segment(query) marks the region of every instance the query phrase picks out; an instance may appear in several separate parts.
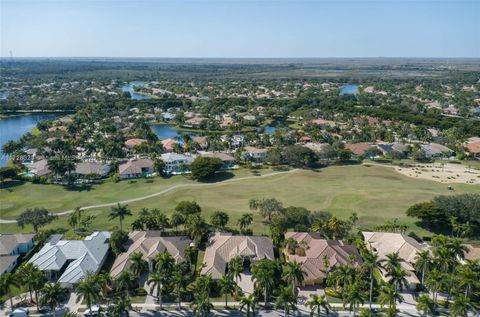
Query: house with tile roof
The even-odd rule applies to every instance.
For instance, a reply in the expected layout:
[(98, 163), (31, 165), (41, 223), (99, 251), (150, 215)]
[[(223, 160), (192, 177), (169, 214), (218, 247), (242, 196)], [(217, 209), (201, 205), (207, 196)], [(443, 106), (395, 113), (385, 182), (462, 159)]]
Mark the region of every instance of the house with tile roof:
[(92, 178), (102, 178), (107, 176), (110, 171), (110, 165), (104, 163), (92, 161), (86, 161), (84, 162), (80, 162), (76, 164), (75, 171), (74, 173), (79, 177), (86, 177), (94, 175), (96, 175), (97, 176)]
[(177, 144), (177, 140), (176, 140), (172, 138), (168, 138), (170, 139), (165, 139), (161, 141), (163, 149), (166, 152), (172, 152), (174, 148), (174, 145)]
[[(408, 274), (407, 278), (408, 286), (411, 290), (421, 283), (415, 273), (414, 265), (416, 261), (415, 258), (420, 251), (429, 250), (428, 244), (421, 244), (414, 239), (402, 233), (378, 232), (362, 232), (363, 237), (366, 244), (372, 251), (377, 253), (380, 259), (386, 259), (386, 254), (397, 253), (405, 261), (400, 263), (402, 267)], [(380, 270), (385, 281), (387, 279), (385, 270)]]
[(62, 235), (52, 235), (50, 241), (45, 244), (29, 261), (37, 266), (40, 270), (44, 272), (51, 281), (58, 281), (62, 286), (70, 288), (77, 284), (88, 273), (98, 273), (103, 265), (108, 253), (109, 247), (108, 239), (110, 238), (110, 232), (104, 231), (100, 232), (95, 232), (88, 236), (83, 240), (62, 240)]
[(165, 166), (163, 170), (165, 174), (170, 175), (175, 175), (187, 173), (191, 173), (187, 166), (193, 163), (193, 157), (182, 154), (175, 153), (171, 152), (172, 153), (165, 153), (161, 154), (161, 158), (165, 164)]
[(192, 240), (185, 236), (173, 236), (161, 237), (161, 231), (134, 231), (129, 234), (129, 238), (124, 247), (126, 251), (119, 254), (111, 268), (110, 275), (115, 278), (122, 272), (128, 269), (131, 265), (130, 258), (131, 254), (138, 252), (142, 254), (144, 260), (148, 263), (150, 272), (154, 270), (154, 261), (157, 254), (167, 252), (172, 256), (176, 263), (180, 263), (185, 261), (185, 250), (192, 244)]
[(211, 274), (212, 278), (217, 279), (221, 278), (226, 272), (227, 266), (230, 260), (238, 256), (251, 263), (264, 259), (274, 259), (274, 253), (272, 240), (270, 238), (261, 236), (235, 236), (230, 233), (216, 233), (210, 237), (205, 253), (201, 271), (201, 275), (206, 275)]
[(135, 146), (144, 143), (148, 141), (144, 139), (132, 138), (134, 139), (129, 139), (126, 141), (125, 142), (125, 147), (129, 150), (133, 149)]
[(125, 179), (142, 177), (151, 175), (154, 171), (153, 166), (154, 164), (152, 160), (148, 159), (134, 159), (136, 160), (131, 160), (118, 166), (118, 172), (121, 179)]
[(443, 145), (436, 143), (431, 143), (427, 144), (424, 144), (420, 145), (421, 149), (425, 152), (426, 157), (431, 158), (442, 158), (449, 157), (453, 155), (453, 151), (447, 147)]
[(222, 169), (230, 169), (234, 168), (235, 164), (235, 158), (230, 154), (222, 152), (214, 152), (200, 151), (198, 152), (201, 157), (219, 158), (223, 163)]
[(304, 285), (316, 285), (324, 283), (328, 273), (332, 271), (337, 267), (341, 265), (347, 265), (350, 267), (357, 267), (362, 264), (362, 260), (356, 247), (352, 245), (347, 244), (340, 240), (327, 240), (322, 238), (320, 234), (309, 232), (287, 232), (285, 235), (285, 240), (292, 239), (296, 242), (296, 247), (294, 250), (284, 249), (284, 253), (287, 261), (299, 263), (305, 273)]
[(26, 253), (33, 248), (33, 242), (35, 235), (33, 234), (25, 234), (21, 233), (19, 234), (0, 234), (0, 276), (8, 272), (10, 272), (17, 266), (20, 255)]

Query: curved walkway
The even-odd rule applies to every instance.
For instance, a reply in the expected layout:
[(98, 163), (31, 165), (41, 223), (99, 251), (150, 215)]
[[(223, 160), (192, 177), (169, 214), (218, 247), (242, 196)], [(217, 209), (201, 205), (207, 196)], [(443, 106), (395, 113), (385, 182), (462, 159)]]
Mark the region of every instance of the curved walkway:
[[(256, 176), (248, 176), (239, 178), (235, 178), (216, 183), (185, 184), (181, 184), (175, 185), (155, 193), (140, 197), (125, 200), (102, 204), (81, 207), (82, 210), (85, 210), (97, 208), (101, 208), (114, 206), (118, 204), (126, 204), (130, 203), (144, 200), (159, 196), (179, 188), (187, 187), (191, 187), (193, 188), (197, 187), (212, 186), (219, 186), (244, 180), (255, 179), (283, 174), (290, 173), (297, 171), (299, 169), (292, 169), (292, 170), (280, 172), (275, 172), (267, 174)], [(63, 212), (54, 213), (55, 215), (60, 216), (66, 215), (74, 212), (74, 208), (70, 210), (62, 211)], [(11, 223), (16, 223), (16, 220), (12, 219), (0, 219), (0, 223), (6, 224)]]

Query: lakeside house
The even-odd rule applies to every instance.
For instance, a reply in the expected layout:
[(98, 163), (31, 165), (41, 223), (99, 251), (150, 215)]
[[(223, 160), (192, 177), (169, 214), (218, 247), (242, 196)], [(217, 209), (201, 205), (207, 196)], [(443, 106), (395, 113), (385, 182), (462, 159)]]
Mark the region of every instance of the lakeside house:
[(35, 234), (0, 234), (0, 276), (4, 275), (5, 273), (10, 272), (16, 267), (18, 263), (18, 259), (21, 254), (25, 254), (33, 248)]
[(165, 139), (161, 141), (163, 149), (166, 152), (173, 152), (174, 148), (174, 145), (177, 144), (177, 140), (170, 138), (169, 139)]
[[(428, 245), (419, 243), (414, 239), (404, 234), (399, 233), (377, 232), (362, 232), (366, 245), (374, 252), (378, 254), (380, 260), (386, 259), (386, 254), (397, 253), (404, 261), (400, 263), (401, 267), (407, 272), (406, 280), (407, 280), (409, 289), (414, 289), (420, 282), (415, 273), (414, 265), (416, 260), (414, 259), (418, 253), (424, 250), (429, 250)], [(388, 280), (385, 270), (381, 270), (383, 280)]]
[(127, 242), (123, 247), (127, 250), (119, 254), (116, 258), (111, 268), (110, 275), (115, 278), (122, 272), (128, 270), (131, 264), (130, 257), (133, 253), (138, 252), (142, 254), (144, 259), (148, 264), (149, 271), (154, 271), (155, 262), (155, 258), (158, 253), (169, 252), (177, 264), (185, 261), (185, 250), (191, 245), (192, 241), (190, 238), (183, 236), (175, 236), (161, 237), (161, 231), (134, 231), (129, 233), (129, 237)]
[(171, 152), (169, 153), (165, 153), (161, 154), (161, 158), (165, 164), (164, 173), (168, 175), (174, 175), (186, 173), (190, 172), (187, 167), (189, 165), (193, 162), (193, 157), (182, 154)]
[(253, 263), (262, 259), (274, 259), (273, 244), (271, 238), (260, 236), (235, 236), (230, 233), (217, 233), (210, 237), (205, 253), (201, 271), (201, 275), (206, 275), (211, 274), (213, 279), (219, 279), (224, 275), (225, 275), (228, 263), (235, 257), (240, 256), (243, 260), (245, 264)]
[(29, 261), (34, 264), (42, 271), (46, 274), (50, 281), (58, 281), (62, 286), (70, 288), (77, 284), (85, 276), (90, 272), (95, 274), (99, 272), (107, 256), (109, 248), (108, 240), (111, 232), (103, 231), (101, 232), (95, 232), (88, 236), (83, 240), (62, 240), (63, 235), (59, 234), (52, 235), (50, 239)]
[[(305, 274), (304, 281), (304, 285), (314, 285), (323, 284), (329, 272), (333, 271), (337, 267), (341, 265), (347, 265), (350, 267), (357, 267), (361, 265), (362, 261), (359, 252), (355, 246), (347, 244), (340, 240), (327, 240), (322, 238), (320, 234), (309, 232), (286, 232), (285, 237), (288, 246), (283, 251), (288, 262), (296, 262), (300, 264)], [(295, 247), (290, 248), (288, 243), (289, 239), (295, 241)]]
[(137, 178), (141, 177), (150, 176), (154, 171), (153, 167), (155, 162), (149, 159), (135, 159), (119, 165), (118, 169), (119, 175), (121, 179)]

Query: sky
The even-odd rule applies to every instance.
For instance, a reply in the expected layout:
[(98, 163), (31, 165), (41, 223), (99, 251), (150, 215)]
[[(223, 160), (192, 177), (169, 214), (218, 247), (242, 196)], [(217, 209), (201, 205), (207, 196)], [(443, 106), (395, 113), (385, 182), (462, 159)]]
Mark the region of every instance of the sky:
[(0, 0), (0, 57), (8, 57), (11, 51), (14, 57), (230, 57), (243, 58), (282, 57), (480, 57), (480, 0), (369, 0), (334, 0), (157, 0)]

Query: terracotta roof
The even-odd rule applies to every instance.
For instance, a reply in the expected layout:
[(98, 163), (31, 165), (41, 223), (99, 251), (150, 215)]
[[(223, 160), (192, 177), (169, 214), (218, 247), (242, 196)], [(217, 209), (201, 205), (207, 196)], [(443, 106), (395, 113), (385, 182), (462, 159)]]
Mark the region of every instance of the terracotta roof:
[(467, 247), (468, 251), (465, 255), (465, 260), (474, 260), (472, 261), (479, 260), (480, 262), (480, 247), (474, 246), (470, 244), (463, 244)]
[(372, 147), (372, 145), (368, 143), (354, 143), (352, 144), (345, 144), (345, 149), (347, 149), (349, 150), (353, 153), (357, 155), (361, 155), (365, 153), (366, 151)]
[(464, 143), (464, 147), (468, 150), (468, 152), (476, 154), (476, 153), (480, 153), (480, 137), (472, 137)]
[(164, 150), (168, 151), (172, 151), (173, 150), (173, 146), (178, 142), (174, 139), (170, 138), (168, 139), (162, 140), (161, 142), (164, 149)]
[(229, 233), (217, 233), (211, 237), (205, 252), (201, 273), (202, 275), (211, 274), (214, 279), (219, 279), (223, 274), (224, 276), (229, 261), (236, 256), (247, 257), (253, 261), (257, 261), (265, 258), (274, 259), (273, 246), (272, 240), (268, 237), (256, 236), (234, 236)]
[(121, 272), (127, 270), (130, 265), (129, 259), (131, 254), (135, 252), (139, 252), (143, 254), (143, 259), (147, 261), (152, 261), (158, 253), (166, 252), (170, 253), (177, 263), (185, 261), (185, 251), (192, 241), (188, 237), (180, 236), (160, 237), (161, 231), (134, 231), (129, 234), (129, 240), (127, 243), (127, 251), (119, 254), (115, 260), (110, 272), (111, 277), (117, 277)]
[(333, 126), (336, 124), (333, 121), (327, 120), (320, 118), (316, 118), (318, 119), (313, 119), (309, 121), (308, 122), (308, 123), (316, 125), (321, 125), (319, 126), (326, 125)]
[(132, 147), (139, 144), (146, 142), (148, 142), (144, 139), (132, 138), (134, 139), (130, 139), (126, 141), (125, 140), (125, 145), (128, 147)]
[[(322, 238), (318, 233), (300, 232), (286, 232), (285, 239), (291, 238), (298, 242), (300, 246), (305, 249), (305, 255), (291, 254), (285, 252), (289, 262), (296, 262), (301, 264), (306, 274), (305, 281), (309, 285), (325, 278), (327, 272), (340, 265), (345, 264), (351, 267), (358, 266), (362, 263), (358, 250), (355, 246), (346, 244), (342, 241), (338, 240), (327, 240)], [(326, 268), (324, 258), (328, 259), (330, 267)], [(349, 257), (353, 257), (353, 264)]]

